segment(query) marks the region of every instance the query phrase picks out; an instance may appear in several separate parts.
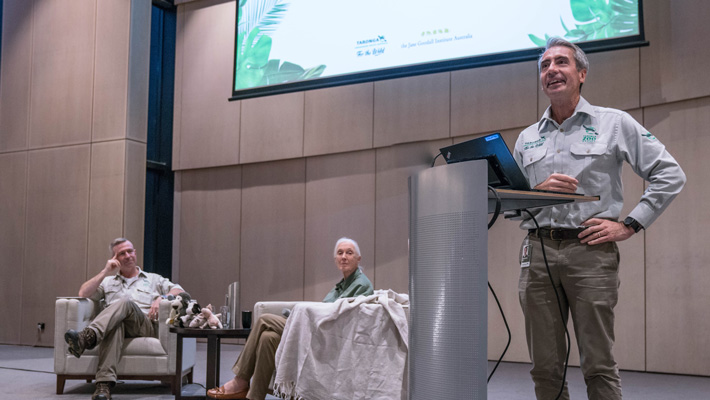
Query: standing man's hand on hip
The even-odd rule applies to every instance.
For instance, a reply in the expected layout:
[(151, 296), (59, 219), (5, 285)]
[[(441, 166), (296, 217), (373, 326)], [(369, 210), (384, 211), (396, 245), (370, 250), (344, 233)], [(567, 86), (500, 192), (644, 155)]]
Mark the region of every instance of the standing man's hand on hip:
[(592, 218), (582, 223), (583, 226), (587, 226), (587, 228), (579, 234), (580, 242), (584, 244), (595, 245), (607, 242), (613, 242), (626, 240), (635, 233), (634, 229), (625, 225), (621, 222), (617, 222), (604, 219)]

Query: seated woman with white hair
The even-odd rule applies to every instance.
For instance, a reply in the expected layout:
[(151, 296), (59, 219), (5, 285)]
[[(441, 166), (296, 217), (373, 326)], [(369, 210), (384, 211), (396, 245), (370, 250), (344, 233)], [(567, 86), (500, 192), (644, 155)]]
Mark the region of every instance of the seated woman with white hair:
[[(275, 355), (283, 333), (287, 318), (271, 314), (264, 314), (256, 322), (241, 353), (232, 369), (236, 376), (221, 387), (210, 389), (207, 393), (208, 397), (218, 399), (238, 399), (261, 400), (265, 399), (270, 381), (275, 368)], [(369, 295), (374, 293), (372, 284), (362, 271), (359, 265), (361, 258), (359, 246), (354, 240), (344, 237), (336, 242), (334, 253), (335, 264), (342, 273), (344, 278), (324, 297), (323, 302), (334, 302), (338, 299), (363, 295)]]

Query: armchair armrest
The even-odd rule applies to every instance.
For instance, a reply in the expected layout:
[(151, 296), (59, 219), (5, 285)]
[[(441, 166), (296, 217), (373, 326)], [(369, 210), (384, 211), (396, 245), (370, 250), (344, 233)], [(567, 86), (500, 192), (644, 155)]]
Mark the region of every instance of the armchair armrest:
[(65, 332), (70, 329), (80, 330), (86, 327), (90, 322), (92, 317), (95, 313), (97, 307), (95, 302), (87, 298), (57, 298), (55, 305), (55, 326), (54, 339), (55, 371), (64, 371), (65, 354), (68, 354), (68, 346), (64, 339)]
[(61, 333), (61, 338), (63, 343), (63, 338), (64, 332), (69, 329), (80, 330), (87, 326), (95, 312), (95, 303), (91, 300), (87, 298), (57, 298), (55, 305), (55, 333)]
[(265, 301), (263, 302), (257, 302), (254, 306), (254, 310), (252, 320), (252, 324), (254, 324), (262, 314), (273, 314), (277, 315), (282, 316), (282, 312), (284, 308), (292, 309), (295, 304), (302, 303), (320, 303), (318, 302), (290, 301)]
[(169, 327), (166, 323), (166, 321), (169, 317), (171, 306), (170, 301), (163, 299), (160, 303), (159, 310), (158, 323), (157, 330), (158, 328), (157, 336), (160, 341), (163, 348), (168, 354), (170, 349), (175, 350), (177, 341), (176, 335), (172, 334), (172, 336), (169, 331)]

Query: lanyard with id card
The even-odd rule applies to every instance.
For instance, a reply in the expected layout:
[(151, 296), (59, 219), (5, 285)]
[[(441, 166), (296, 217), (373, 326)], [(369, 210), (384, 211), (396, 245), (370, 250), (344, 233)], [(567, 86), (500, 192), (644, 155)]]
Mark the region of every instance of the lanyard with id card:
[(530, 244), (528, 236), (526, 237), (521, 248), (520, 260), (520, 267), (525, 268), (529, 267), (532, 255), (532, 244)]

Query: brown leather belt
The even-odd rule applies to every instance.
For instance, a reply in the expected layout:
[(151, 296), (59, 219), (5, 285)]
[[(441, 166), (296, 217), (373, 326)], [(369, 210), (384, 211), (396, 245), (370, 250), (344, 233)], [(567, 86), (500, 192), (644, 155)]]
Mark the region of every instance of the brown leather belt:
[(538, 229), (529, 229), (529, 234), (546, 239), (558, 241), (567, 240), (578, 240), (578, 235), (585, 229), (575, 228), (574, 229), (560, 228), (553, 229), (547, 228), (542, 228)]

